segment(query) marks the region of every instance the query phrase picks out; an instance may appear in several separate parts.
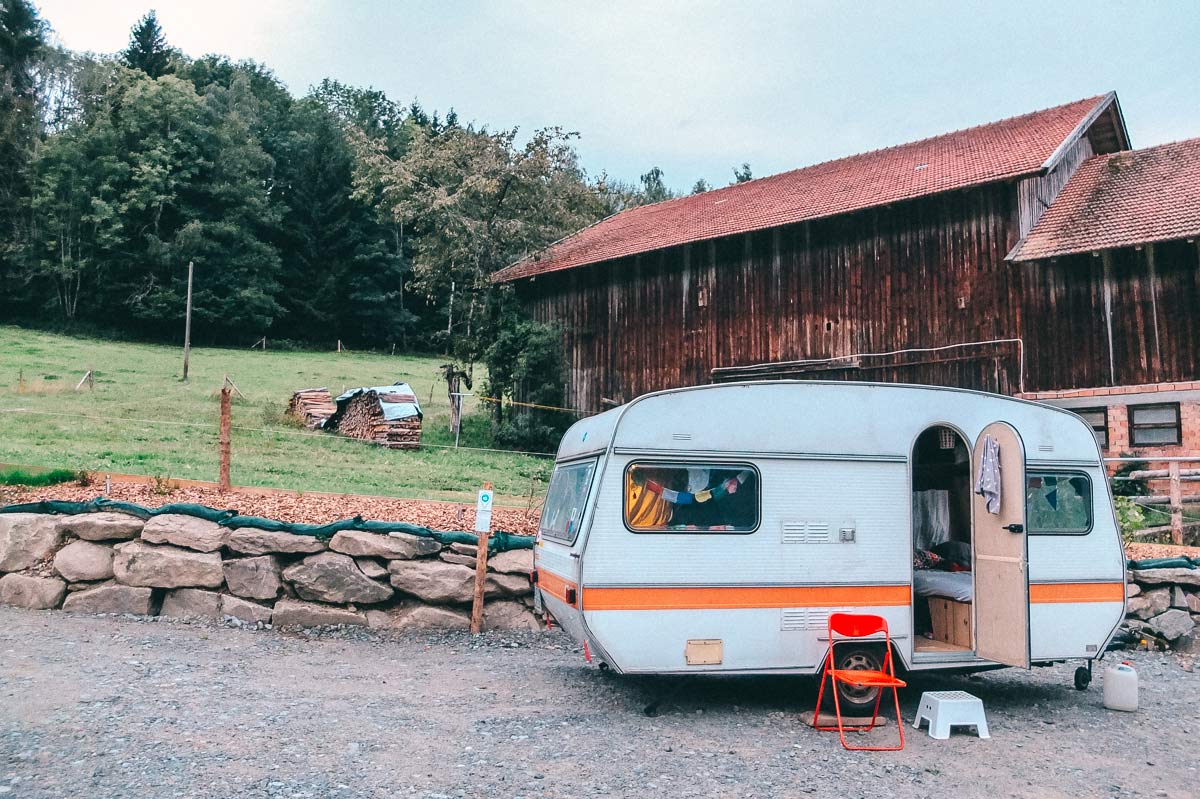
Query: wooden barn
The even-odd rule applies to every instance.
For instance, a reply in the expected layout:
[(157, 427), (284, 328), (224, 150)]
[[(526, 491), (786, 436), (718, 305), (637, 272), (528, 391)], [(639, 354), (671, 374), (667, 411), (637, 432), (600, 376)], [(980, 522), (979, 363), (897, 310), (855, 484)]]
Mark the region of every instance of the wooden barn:
[[(1196, 141), (1132, 152), (1117, 97), (1111, 93), (989, 124), (618, 213), (494, 274), (495, 282), (511, 283), (536, 319), (561, 326), (568, 363), (567, 404), (592, 413), (654, 390), (719, 381), (787, 377), (894, 381), (966, 387), (1068, 403), (1088, 398), (1110, 447), (1176, 446), (1187, 437), (1177, 428), (1195, 411), (1196, 443), (1200, 445), (1200, 404), (1181, 414), (1177, 404), (1200, 401), (1200, 273), (1200, 155)], [(1155, 405), (1145, 413), (1108, 412), (1118, 396), (1122, 406)], [(1167, 428), (1165, 405), (1176, 404), (1174, 437)], [(1140, 436), (1118, 432), (1117, 421), (1138, 426)]]

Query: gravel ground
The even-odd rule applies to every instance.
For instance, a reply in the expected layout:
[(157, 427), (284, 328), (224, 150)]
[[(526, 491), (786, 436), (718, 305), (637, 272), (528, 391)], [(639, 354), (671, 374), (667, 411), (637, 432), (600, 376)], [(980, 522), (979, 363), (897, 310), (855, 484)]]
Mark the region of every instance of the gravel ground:
[(1099, 679), (1087, 693), (1070, 688), (1071, 667), (918, 678), (904, 698), (905, 716), (911, 720), (920, 690), (965, 689), (985, 700), (992, 740), (959, 733), (943, 743), (912, 730), (902, 753), (843, 752), (834, 733), (818, 733), (797, 719), (815, 698), (813, 682), (787, 678), (687, 679), (654, 719), (642, 715), (643, 706), (677, 683), (665, 678), (611, 677), (585, 666), (575, 646), (560, 633), (383, 637), (361, 630), (292, 635), (226, 627), (0, 608), (0, 797), (534, 797), (827, 797), (1197, 796), (1195, 745), (1200, 728), (1200, 675), (1173, 655), (1130, 653), (1142, 677), (1142, 710), (1132, 715), (1103, 710)]

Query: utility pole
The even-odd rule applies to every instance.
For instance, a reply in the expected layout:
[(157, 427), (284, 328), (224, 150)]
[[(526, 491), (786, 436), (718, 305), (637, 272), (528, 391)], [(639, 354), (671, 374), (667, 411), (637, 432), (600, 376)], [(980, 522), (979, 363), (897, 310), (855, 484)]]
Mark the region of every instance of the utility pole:
[(189, 371), (190, 341), (192, 306), (193, 272), (193, 262), (189, 260), (188, 269), (188, 275), (185, 318), (185, 334), (184, 349), (183, 372), (183, 380), (187, 382)]

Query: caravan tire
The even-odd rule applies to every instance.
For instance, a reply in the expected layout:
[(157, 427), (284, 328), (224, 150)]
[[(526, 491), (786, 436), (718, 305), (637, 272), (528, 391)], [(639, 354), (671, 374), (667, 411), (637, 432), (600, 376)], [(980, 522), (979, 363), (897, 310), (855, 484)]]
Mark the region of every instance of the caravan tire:
[[(879, 670), (883, 669), (884, 651), (882, 646), (864, 646), (840, 645), (836, 648), (835, 668), (841, 670), (863, 669), (868, 670)], [(874, 710), (880, 688), (859, 689), (839, 683), (836, 687), (841, 711), (844, 716), (870, 716)], [(833, 698), (826, 685), (827, 690), (822, 710), (831, 713), (835, 710)]]

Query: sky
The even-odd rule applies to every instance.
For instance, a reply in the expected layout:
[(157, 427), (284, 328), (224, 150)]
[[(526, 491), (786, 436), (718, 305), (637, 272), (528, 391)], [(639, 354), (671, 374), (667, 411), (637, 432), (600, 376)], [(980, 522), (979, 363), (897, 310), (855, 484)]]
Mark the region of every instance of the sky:
[(461, 120), (525, 131), (555, 125), (581, 134), (578, 149), (587, 172), (633, 181), (654, 165), (663, 169), (668, 186), (686, 192), (699, 177), (718, 187), (731, 181), (733, 167), (747, 161), (757, 177), (1008, 117), (1116, 90), (1136, 149), (1200, 135), (1200, 1), (1160, 2), (937, 2), (914, 0), (902, 3), (627, 0), (518, 0), (415, 2), (396, 0), (34, 0), (62, 43), (73, 49), (112, 54), (126, 45), (130, 27), (153, 6), (170, 43), (192, 56), (214, 53), (265, 63), (298, 96), (325, 77), (380, 89), (402, 104), (418, 99), (427, 110), (455, 109)]

